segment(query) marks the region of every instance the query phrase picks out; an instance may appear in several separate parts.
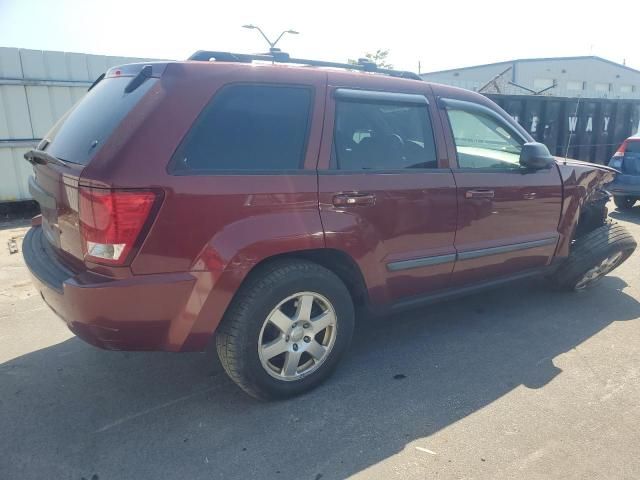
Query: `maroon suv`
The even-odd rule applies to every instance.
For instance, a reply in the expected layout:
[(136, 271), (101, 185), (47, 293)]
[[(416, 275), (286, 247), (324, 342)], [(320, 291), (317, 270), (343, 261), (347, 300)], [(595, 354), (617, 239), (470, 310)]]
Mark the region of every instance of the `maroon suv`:
[(225, 371), (249, 394), (263, 398), (285, 397), (310, 389), (328, 376), (348, 347), (354, 325), (354, 309), (384, 313), (534, 275), (545, 275), (549, 282), (563, 289), (582, 290), (623, 262), (637, 246), (625, 229), (607, 221), (605, 185), (613, 180), (617, 171), (608, 167), (554, 157), (493, 102), (473, 92), (411, 79), (414, 75), (378, 69), (371, 64), (345, 65), (275, 57), (199, 52), (188, 61), (128, 65), (110, 69), (26, 157), (35, 167), (29, 189), (43, 210), (24, 240), (24, 257), (44, 300), (78, 336), (98, 347), (117, 350), (201, 351), (214, 339)]

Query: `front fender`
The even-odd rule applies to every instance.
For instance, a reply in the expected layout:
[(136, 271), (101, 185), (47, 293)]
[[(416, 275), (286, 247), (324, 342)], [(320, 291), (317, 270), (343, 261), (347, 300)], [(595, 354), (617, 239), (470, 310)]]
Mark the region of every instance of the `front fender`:
[[(558, 166), (563, 184), (563, 199), (562, 210), (558, 230), (560, 238), (556, 252), (556, 257), (565, 257), (569, 255), (571, 243), (575, 236), (581, 219), (586, 213), (592, 217), (589, 222), (595, 222), (604, 208), (604, 217), (606, 217), (606, 209), (605, 205), (609, 198), (609, 194), (606, 190), (606, 185), (613, 181), (617, 172), (613, 169), (600, 165), (572, 160), (558, 160)], [(594, 215), (587, 213), (589, 207), (594, 207)]]

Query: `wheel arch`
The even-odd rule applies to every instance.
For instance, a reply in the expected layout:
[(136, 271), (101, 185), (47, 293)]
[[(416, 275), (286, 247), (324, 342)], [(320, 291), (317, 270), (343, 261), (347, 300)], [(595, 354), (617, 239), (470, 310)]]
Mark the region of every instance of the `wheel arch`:
[(563, 201), (558, 228), (560, 239), (556, 252), (556, 257), (566, 258), (569, 254), (574, 240), (585, 235), (604, 224), (607, 216), (606, 204), (611, 196), (605, 189), (607, 183), (613, 179), (611, 172), (600, 169), (591, 164), (571, 162), (558, 163), (563, 185)]
[(369, 300), (368, 291), (362, 272), (353, 258), (345, 252), (337, 249), (329, 248), (319, 248), (317, 249), (309, 249), (280, 253), (269, 256), (256, 263), (249, 271), (243, 280), (243, 284), (253, 275), (257, 274), (263, 269), (273, 263), (290, 259), (304, 260), (315, 263), (328, 269), (340, 278), (347, 288), (355, 305), (367, 304)]

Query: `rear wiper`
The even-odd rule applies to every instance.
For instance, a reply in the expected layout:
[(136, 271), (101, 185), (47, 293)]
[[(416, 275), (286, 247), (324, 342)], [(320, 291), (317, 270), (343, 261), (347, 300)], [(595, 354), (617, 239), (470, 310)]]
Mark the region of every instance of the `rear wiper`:
[(87, 91), (91, 91), (97, 84), (105, 78), (106, 73), (102, 73), (92, 84), (88, 89)]
[(35, 149), (31, 149), (24, 154), (24, 158), (28, 161), (33, 164), (39, 164), (44, 165), (50, 163), (62, 166), (68, 167), (68, 163), (44, 151)]

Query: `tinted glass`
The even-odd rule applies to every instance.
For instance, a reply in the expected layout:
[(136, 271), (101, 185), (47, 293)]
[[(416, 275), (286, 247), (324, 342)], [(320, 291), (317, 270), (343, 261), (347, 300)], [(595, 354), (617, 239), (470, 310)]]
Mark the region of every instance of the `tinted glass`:
[(625, 153), (627, 153), (640, 154), (640, 140), (627, 140), (626, 148), (625, 149)]
[(334, 140), (335, 167), (345, 170), (391, 170), (411, 168), (438, 168), (432, 129), (427, 109), (426, 107), (400, 104), (382, 104), (339, 101), (337, 105)]
[(456, 146), (459, 168), (520, 168), (519, 159), (521, 148), (520, 140), (513, 136), (508, 127), (487, 116), (460, 110), (447, 110)]
[(622, 169), (623, 173), (635, 175), (640, 175), (640, 140), (634, 140), (632, 141), (627, 141), (621, 169)]
[(199, 117), (174, 156), (173, 171), (179, 172), (235, 171), (239, 170), (270, 171), (299, 169), (303, 163), (310, 109), (311, 92), (308, 88), (252, 85), (237, 85), (225, 88), (215, 96)]
[(66, 161), (86, 165), (109, 138), (117, 126), (158, 80), (153, 77), (147, 80), (131, 93), (125, 93), (124, 89), (133, 77), (117, 77), (102, 80), (77, 103), (53, 128), (45, 137), (51, 142), (46, 148), (47, 153)]

